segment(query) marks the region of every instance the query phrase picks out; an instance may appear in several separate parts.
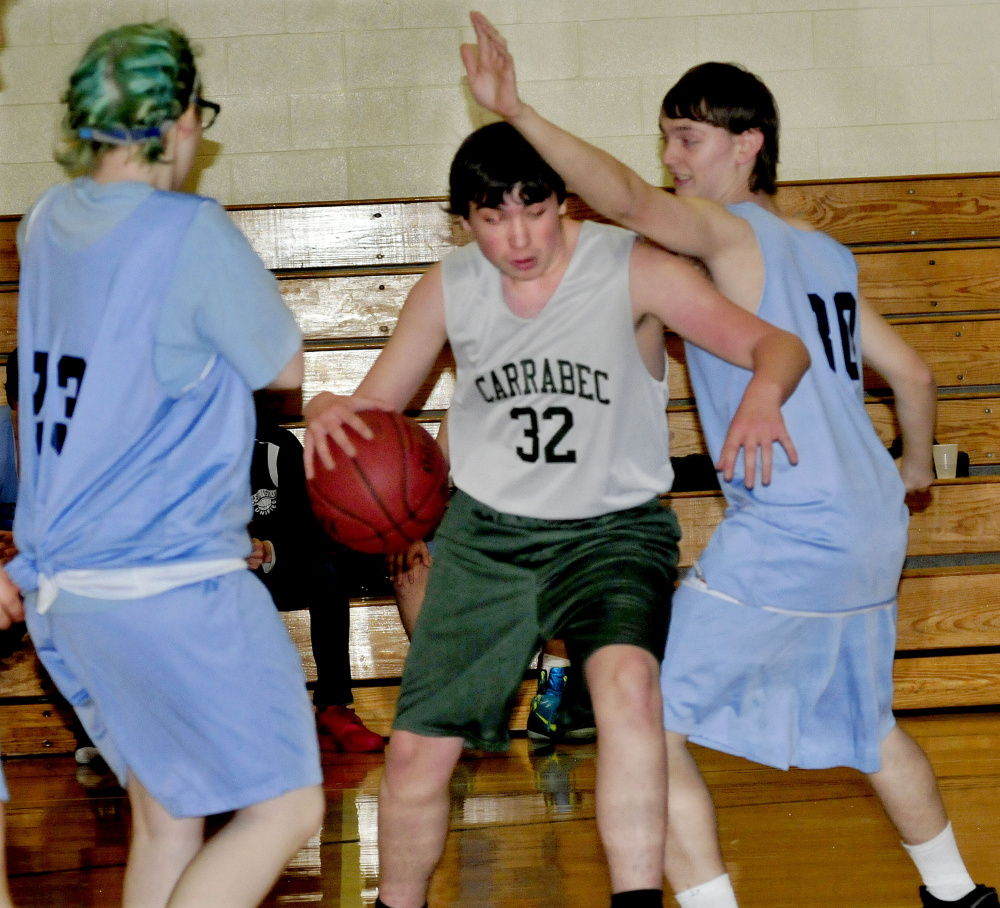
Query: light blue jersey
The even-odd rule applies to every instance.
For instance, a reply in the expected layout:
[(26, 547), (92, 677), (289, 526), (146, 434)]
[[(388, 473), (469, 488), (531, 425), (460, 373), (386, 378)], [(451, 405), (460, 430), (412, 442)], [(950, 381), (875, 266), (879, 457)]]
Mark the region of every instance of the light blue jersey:
[[(21, 384), (26, 391), (21, 426), (21, 487), (14, 535), (21, 554), (10, 566), (10, 574), (25, 590), (35, 589), (39, 572), (49, 577), (66, 570), (159, 567), (176, 563), (246, 557), (250, 544), (245, 527), (251, 516), (248, 476), (254, 427), (252, 400), (247, 382), (226, 356), (208, 356), (197, 381), (175, 394), (156, 375), (153, 351), (165, 298), (171, 288), (181, 248), (201, 208), (219, 208), (215, 202), (184, 194), (152, 192), (121, 222), (90, 244), (68, 249), (53, 227), (48, 208), (59, 203), (60, 194), (48, 195), (33, 212), (22, 259), (19, 346)], [(279, 335), (274, 346), (297, 347), (298, 335), (292, 321), (290, 344)], [(272, 307), (283, 309), (276, 293), (269, 300)], [(268, 362), (265, 347), (255, 357)]]
[(38, 655), (122, 784), (132, 775), (174, 816), (201, 816), (239, 809), (322, 780), (315, 726), (299, 657), (264, 586), (245, 569), (251, 543), (246, 526), (252, 514), (250, 470), (255, 424), (251, 389), (272, 382), (299, 347), (302, 338), (268, 271), (216, 202), (134, 183), (102, 185), (84, 179), (49, 191), (31, 211), (21, 235), (19, 338), (21, 480), (14, 532), (20, 553), (8, 570), (25, 593), (25, 618)]
[[(907, 544), (908, 511), (904, 503), (904, 488), (896, 466), (875, 431), (863, 403), (860, 326), (857, 315), (857, 270), (851, 252), (823, 233), (795, 228), (754, 203), (739, 203), (728, 210), (751, 223), (760, 246), (766, 273), (759, 317), (798, 336), (806, 344), (812, 360), (810, 368), (781, 411), (800, 458), (793, 467), (781, 446), (775, 444), (772, 483), (763, 486), (758, 475), (752, 490), (745, 487), (742, 455), (732, 480), (721, 484), (729, 507), (697, 566), (709, 587), (748, 605), (800, 612), (834, 613), (862, 609), (894, 600)], [(728, 427), (752, 374), (687, 344), (687, 361), (709, 450), (717, 460)]]

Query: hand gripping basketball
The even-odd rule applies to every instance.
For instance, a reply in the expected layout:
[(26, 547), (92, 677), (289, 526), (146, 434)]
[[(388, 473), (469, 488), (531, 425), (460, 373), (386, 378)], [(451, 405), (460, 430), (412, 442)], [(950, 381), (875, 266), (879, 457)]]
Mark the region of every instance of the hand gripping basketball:
[(425, 538), (438, 524), (448, 503), (448, 465), (437, 443), (429, 433), (414, 420), (399, 413), (380, 410), (366, 410), (359, 413), (374, 435), (368, 441), (345, 425), (357, 452), (355, 459), (340, 457), (334, 470), (327, 470), (317, 459), (315, 477), (306, 483), (313, 509), (322, 526), (333, 539), (355, 550), (370, 553), (404, 552), (412, 542)]

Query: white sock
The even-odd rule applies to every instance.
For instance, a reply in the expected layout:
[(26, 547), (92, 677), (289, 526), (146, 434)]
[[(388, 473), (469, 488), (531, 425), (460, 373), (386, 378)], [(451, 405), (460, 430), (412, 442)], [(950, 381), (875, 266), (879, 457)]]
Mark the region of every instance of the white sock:
[(950, 821), (943, 831), (927, 842), (913, 846), (902, 843), (904, 848), (912, 859), (927, 889), (934, 897), (943, 901), (953, 901), (961, 898), (975, 889), (975, 884), (968, 872), (960, 855)]
[(739, 908), (729, 875), (723, 874), (713, 879), (690, 888), (680, 893), (675, 894), (675, 899), (682, 908)]
[(570, 664), (570, 660), (566, 658), (543, 652), (541, 664), (540, 668), (547, 671), (554, 667), (568, 667)]

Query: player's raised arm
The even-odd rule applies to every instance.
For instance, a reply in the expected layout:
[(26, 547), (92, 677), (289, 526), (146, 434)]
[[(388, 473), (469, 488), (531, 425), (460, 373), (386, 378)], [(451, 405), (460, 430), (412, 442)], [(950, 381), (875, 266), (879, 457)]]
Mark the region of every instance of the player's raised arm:
[(758, 456), (762, 467), (761, 476), (765, 485), (771, 481), (774, 442), (782, 444), (791, 463), (797, 463), (798, 457), (780, 410), (810, 365), (810, 357), (803, 343), (796, 336), (764, 321), (725, 298), (703, 274), (687, 262), (648, 243), (637, 243), (631, 259), (630, 278), (635, 315), (652, 314), (684, 339), (733, 364), (753, 371), (753, 376), (730, 425), (716, 465), (727, 481), (732, 479), (739, 450), (744, 450), (746, 487), (753, 487)]
[(333, 469), (335, 460), (330, 439), (350, 458), (357, 453), (343, 426), (349, 426), (368, 440), (373, 436), (357, 412), (367, 409), (402, 410), (416, 392), (429, 373), (446, 340), (443, 291), (439, 264), (430, 268), (412, 288), (402, 308), (395, 330), (386, 345), (353, 395), (347, 396), (322, 392), (308, 402), (303, 412), (307, 423), (304, 447), (304, 460), (307, 479), (314, 476), (314, 457), (318, 457), (327, 469)]
[(937, 404), (935, 381), (930, 367), (862, 297), (858, 302), (861, 330), (863, 361), (884, 377), (892, 389), (903, 442), (903, 451), (899, 466), (901, 475), (907, 492), (926, 490), (934, 480), (932, 450)]
[(728, 233), (744, 231), (742, 223), (717, 203), (695, 198), (681, 199), (647, 182), (634, 171), (612, 156), (545, 119), (518, 96), (513, 59), (502, 36), (481, 13), (471, 12), (470, 17), (478, 39), (478, 45), (462, 44), (461, 54), (473, 95), (479, 104), (504, 118), (519, 130), (576, 193), (601, 214), (673, 250), (708, 260), (731, 239)]

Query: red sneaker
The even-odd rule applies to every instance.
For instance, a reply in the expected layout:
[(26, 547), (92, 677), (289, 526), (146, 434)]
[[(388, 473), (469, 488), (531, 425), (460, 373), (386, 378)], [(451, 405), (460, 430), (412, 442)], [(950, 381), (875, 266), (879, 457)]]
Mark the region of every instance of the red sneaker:
[(317, 714), (317, 724), (320, 733), (328, 736), (340, 751), (351, 753), (383, 752), (385, 744), (383, 737), (367, 729), (352, 708), (332, 705), (321, 708)]

